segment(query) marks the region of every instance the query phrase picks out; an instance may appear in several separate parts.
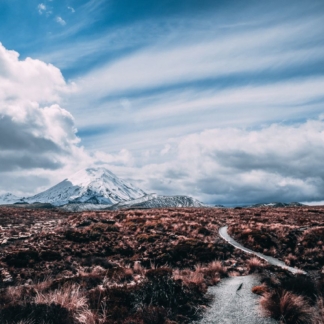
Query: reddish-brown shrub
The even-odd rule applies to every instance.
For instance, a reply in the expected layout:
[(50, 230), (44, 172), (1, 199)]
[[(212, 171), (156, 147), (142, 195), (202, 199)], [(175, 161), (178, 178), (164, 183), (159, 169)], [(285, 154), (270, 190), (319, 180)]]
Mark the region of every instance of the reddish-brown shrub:
[(259, 258), (255, 257), (251, 257), (253, 258), (250, 258), (247, 262), (248, 271), (251, 273), (256, 271), (263, 267), (263, 263), (262, 262)]
[(267, 291), (268, 293), (268, 289), (266, 285), (258, 285), (260, 286), (255, 286), (252, 288), (252, 292), (255, 294), (260, 295), (264, 295)]
[(281, 291), (274, 291), (267, 293), (265, 293), (261, 300), (261, 304), (266, 312), (266, 314), (278, 320), (282, 320), (285, 324), (312, 324), (314, 312), (313, 308), (312, 308), (302, 296), (298, 296), (288, 291), (283, 290)]

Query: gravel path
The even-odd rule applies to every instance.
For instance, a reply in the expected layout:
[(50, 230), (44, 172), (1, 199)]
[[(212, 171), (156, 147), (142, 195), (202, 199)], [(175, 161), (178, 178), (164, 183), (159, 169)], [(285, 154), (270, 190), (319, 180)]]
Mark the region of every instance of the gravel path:
[[(216, 298), (210, 308), (205, 314), (202, 320), (195, 323), (204, 324), (273, 324), (278, 323), (274, 319), (263, 317), (258, 306), (258, 299), (259, 297), (251, 292), (252, 287), (260, 283), (257, 275), (249, 275), (247, 276), (232, 277), (224, 279), (216, 286), (210, 287), (207, 291)], [(220, 236), (230, 244), (239, 249), (247, 253), (256, 255), (260, 258), (265, 260), (271, 264), (285, 269), (293, 273), (302, 273), (307, 274), (303, 271), (295, 268), (289, 267), (283, 262), (275, 258), (251, 250), (243, 246), (227, 234), (227, 225), (219, 229)]]
[[(275, 324), (278, 322), (273, 319), (263, 317), (258, 306), (258, 301), (259, 297), (251, 292), (252, 287), (259, 284), (259, 278), (255, 275), (247, 275), (249, 276), (232, 277), (224, 279), (216, 286), (210, 287), (207, 291), (215, 297), (214, 301), (210, 309), (207, 310), (202, 320), (195, 323), (204, 324)], [(241, 288), (237, 290), (242, 285)]]
[(243, 246), (232, 238), (227, 232), (227, 226), (226, 226), (219, 228), (219, 232), (220, 236), (230, 244), (235, 247), (247, 253), (255, 255), (273, 265), (278, 266), (293, 273), (293, 274), (300, 273), (305, 274), (307, 273), (299, 269), (287, 266), (285, 263), (277, 259), (249, 249)]

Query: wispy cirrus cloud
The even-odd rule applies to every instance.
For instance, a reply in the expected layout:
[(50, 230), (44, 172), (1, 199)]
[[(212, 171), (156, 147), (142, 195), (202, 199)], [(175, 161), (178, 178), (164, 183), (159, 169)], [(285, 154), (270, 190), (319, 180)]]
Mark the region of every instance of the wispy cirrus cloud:
[[(164, 43), (133, 52), (90, 72), (78, 80), (79, 96), (70, 102), (70, 106), (78, 121), (81, 134), (85, 134), (84, 141), (92, 147), (98, 147), (115, 150), (119, 144), (128, 149), (143, 146), (143, 138), (153, 131), (155, 140), (162, 142), (168, 138), (216, 126), (243, 125), (253, 127), (259, 123), (265, 124), (280, 120), (307, 118), (317, 116), (321, 110), (323, 99), (323, 77), (320, 72), (323, 60), (324, 44), (321, 43), (322, 35), (318, 28), (319, 20), (314, 18), (298, 23), (294, 21), (240, 31), (235, 30), (213, 38), (210, 34), (206, 33), (203, 40), (192, 37), (189, 41)], [(102, 141), (105, 136), (113, 136), (117, 138), (112, 142)], [(98, 133), (91, 132), (91, 128), (104, 130)], [(146, 145), (150, 146), (149, 140), (145, 140)], [(83, 127), (88, 130), (82, 133)], [(126, 138), (131, 135), (132, 141)]]
[[(254, 127), (259, 127), (277, 120), (285, 122), (299, 120), (310, 116), (317, 117), (322, 110), (324, 100), (323, 95), (324, 79), (319, 77), (299, 80), (291, 80), (261, 85), (239, 86), (222, 89), (198, 89), (194, 88), (170, 91), (125, 99), (116, 98), (99, 104), (95, 107), (91, 106), (76, 113), (79, 121), (79, 130), (84, 142), (91, 147), (114, 151), (121, 147), (129, 149), (137, 149), (151, 146), (153, 136), (155, 145), (165, 142), (168, 138), (199, 131), (206, 128), (235, 126)], [(113, 137), (115, 141), (105, 141), (106, 136)], [(75, 106), (82, 105), (76, 101)]]
[[(105, 66), (91, 72), (79, 82), (83, 91), (88, 91), (99, 96), (112, 95), (118, 93), (126, 93), (133, 90), (143, 90), (174, 85), (202, 80), (219, 78), (234, 75), (242, 77), (261, 72), (272, 73), (278, 71), (283, 71), (316, 62), (322, 62), (322, 56), (324, 45), (320, 45), (316, 42), (316, 38), (321, 38), (321, 31), (315, 28), (319, 25), (319, 20), (313, 19), (304, 23), (298, 22), (269, 27), (264, 27), (216, 37), (206, 35), (202, 41), (193, 37), (189, 42), (184, 42), (168, 45), (162, 42), (161, 46), (157, 45), (136, 52), (109, 63)], [(314, 44), (306, 47), (302, 44), (306, 40), (314, 39)]]

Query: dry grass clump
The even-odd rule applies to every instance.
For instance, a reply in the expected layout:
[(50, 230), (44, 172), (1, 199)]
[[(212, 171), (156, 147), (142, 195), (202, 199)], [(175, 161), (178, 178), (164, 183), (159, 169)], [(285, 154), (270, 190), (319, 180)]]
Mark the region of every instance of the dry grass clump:
[(73, 284), (75, 285), (67, 285), (61, 288), (54, 291), (50, 291), (46, 293), (37, 292), (34, 301), (37, 304), (57, 304), (67, 309), (71, 312), (79, 312), (87, 308), (87, 300), (83, 293), (80, 289), (80, 286)]
[(258, 271), (262, 268), (264, 267), (264, 263), (260, 259), (256, 257), (253, 257), (248, 260), (247, 261), (247, 266), (249, 273), (252, 273)]
[(293, 324), (293, 323), (302, 324), (302, 323), (309, 324), (324, 324), (324, 312), (322, 292), (319, 285), (312, 279), (303, 275), (291, 276), (292, 275), (287, 275), (279, 280), (276, 278), (265, 278), (261, 281), (265, 282), (260, 286), (254, 287), (252, 291), (263, 296), (260, 302), (266, 314), (278, 320), (282, 323)]
[[(81, 287), (75, 284), (67, 285), (53, 291), (49, 290), (50, 286), (53, 282), (49, 279), (40, 282), (29, 286), (8, 287), (2, 295), (2, 301), (6, 300), (6, 307), (0, 310), (0, 322), (5, 322), (7, 318), (11, 319), (7, 322), (13, 324), (15, 319), (26, 316), (30, 318), (17, 321), (17, 323), (32, 323), (36, 324), (41, 323), (57, 323), (50, 318), (57, 312), (58, 324), (71, 323), (73, 317), (74, 319), (74, 324), (94, 324), (99, 323), (88, 307), (88, 301), (85, 292), (81, 292)], [(62, 322), (62, 318), (66, 318), (66, 322)], [(46, 319), (51, 321), (47, 322)]]
[(207, 265), (205, 269), (205, 273), (210, 274), (218, 274), (221, 276), (226, 276), (227, 274), (227, 267), (223, 266), (223, 264), (219, 261), (213, 261)]
[(252, 289), (252, 291), (254, 294), (261, 295), (261, 296), (268, 292), (269, 290), (265, 284), (261, 284), (263, 285), (254, 286)]
[(228, 275), (226, 266), (225, 268), (220, 261), (214, 261), (205, 265), (199, 264), (195, 266), (195, 271), (188, 268), (182, 270), (178, 269), (173, 270), (173, 278), (176, 280), (181, 280), (185, 285), (189, 286), (190, 284), (194, 284), (198, 286), (203, 290), (208, 286), (217, 284), (221, 278)]
[(314, 310), (308, 303), (306, 299), (301, 296), (296, 295), (288, 291), (282, 290), (281, 292), (275, 291), (265, 293), (261, 299), (261, 304), (265, 311), (267, 315), (277, 320), (280, 320), (281, 323), (292, 324), (312, 324), (314, 320)]
[(198, 270), (193, 271), (189, 269), (182, 269), (184, 270), (175, 269), (173, 272), (173, 276), (174, 280), (180, 280), (184, 285), (189, 286), (192, 284), (205, 287), (205, 278), (202, 272)]

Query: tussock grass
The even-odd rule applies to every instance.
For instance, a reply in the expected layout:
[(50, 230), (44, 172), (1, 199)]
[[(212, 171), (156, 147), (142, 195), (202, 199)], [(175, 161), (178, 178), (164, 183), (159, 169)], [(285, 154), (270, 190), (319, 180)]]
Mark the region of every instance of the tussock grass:
[(314, 324), (314, 310), (308, 303), (306, 299), (301, 296), (296, 295), (288, 291), (284, 290), (280, 292), (276, 291), (267, 293), (264, 294), (261, 300), (261, 304), (266, 312), (267, 315), (279, 320), (283, 323), (290, 324)]
[(253, 257), (248, 260), (247, 261), (247, 266), (249, 273), (253, 273), (253, 272), (261, 270), (264, 266), (264, 262), (258, 258), (257, 257)]
[[(306, 267), (321, 271), (323, 249), (322, 226), (322, 215), (314, 212), (310, 217), (306, 209), (293, 209), (294, 215), (287, 209), (237, 209), (189, 208), (148, 210), (99, 211), (79, 213), (32, 211), (0, 208), (0, 225), (4, 228), (11, 222), (15, 222), (15, 229), (9, 227), (3, 235), (9, 236), (16, 232), (29, 233), (34, 222), (56, 219), (57, 223), (49, 228), (33, 229), (34, 236), (22, 241), (7, 245), (0, 258), (1, 275), (5, 277), (8, 272), (14, 280), (10, 283), (0, 283), (0, 318), (13, 323), (28, 319), (30, 314), (39, 314), (39, 319), (31, 318), (37, 324), (44, 324), (39, 322), (55, 312), (58, 324), (65, 324), (63, 317), (74, 324), (151, 323), (189, 323), (209, 302), (205, 295), (208, 286), (216, 284), (224, 277), (231, 275), (244, 275), (256, 271), (270, 271), (282, 279), (282, 272), (263, 264), (259, 259), (252, 258), (228, 245), (218, 235), (218, 229), (225, 224), (229, 225), (229, 232), (244, 245), (248, 244), (250, 248), (273, 255), (282, 255), (286, 262), (302, 268)], [(312, 299), (309, 294), (305, 295), (280, 280), (276, 287), (269, 285), (259, 291), (265, 299), (267, 293), (273, 293), (279, 286), (291, 294), (303, 298), (319, 317), (322, 304), (318, 297)], [(9, 318), (9, 312), (20, 313), (19, 317)], [(301, 225), (307, 229), (300, 230)]]

